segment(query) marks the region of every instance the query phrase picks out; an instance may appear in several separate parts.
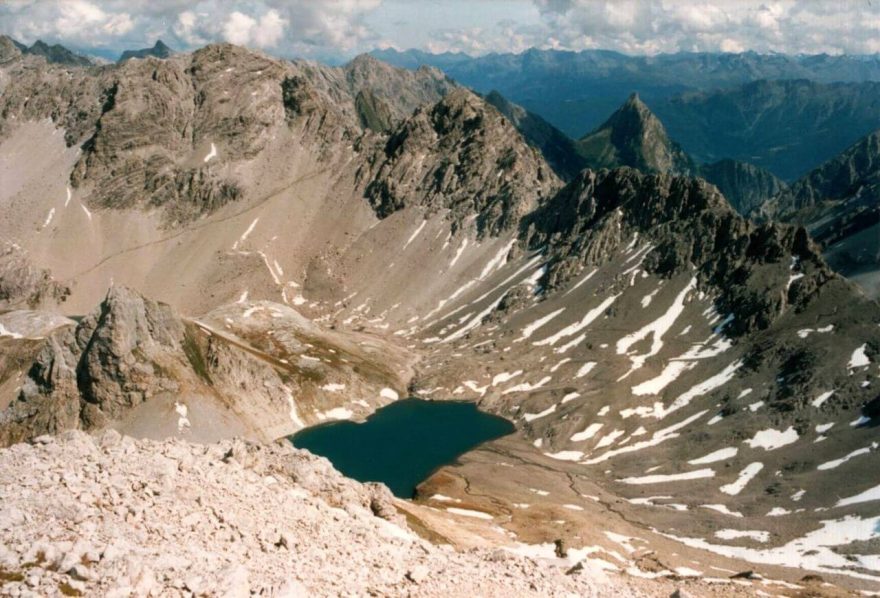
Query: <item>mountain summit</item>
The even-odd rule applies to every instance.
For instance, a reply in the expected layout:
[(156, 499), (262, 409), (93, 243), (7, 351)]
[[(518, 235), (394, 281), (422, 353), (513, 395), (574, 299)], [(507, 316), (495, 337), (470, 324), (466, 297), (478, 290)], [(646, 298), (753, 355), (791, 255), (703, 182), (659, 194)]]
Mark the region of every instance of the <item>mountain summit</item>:
[(670, 140), (664, 126), (639, 97), (637, 93), (633, 93), (622, 106), (609, 117), (601, 126), (582, 138), (577, 143), (579, 152), (591, 168), (612, 168), (622, 166), (628, 166), (647, 172), (687, 174), (693, 170), (693, 165), (690, 159), (677, 144)]
[(64, 46), (59, 44), (50, 45), (39, 39), (29, 47), (6, 35), (0, 35), (0, 62), (8, 62), (17, 56), (13, 50), (13, 46), (22, 55), (42, 56), (49, 63), (71, 66), (89, 66), (93, 64), (91, 60), (73, 52)]
[(145, 58), (150, 56), (163, 59), (167, 58), (174, 54), (174, 51), (161, 40), (157, 40), (153, 47), (134, 50), (127, 50), (123, 52), (118, 61), (120, 63), (121, 63), (133, 58)]

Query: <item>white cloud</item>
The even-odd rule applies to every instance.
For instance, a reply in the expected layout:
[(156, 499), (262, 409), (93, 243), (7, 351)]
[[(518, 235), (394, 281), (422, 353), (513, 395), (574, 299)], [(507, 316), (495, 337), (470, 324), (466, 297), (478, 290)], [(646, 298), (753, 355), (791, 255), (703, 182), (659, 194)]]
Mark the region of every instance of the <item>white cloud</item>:
[(288, 21), (282, 17), (277, 10), (270, 10), (260, 18), (258, 28), (254, 34), (254, 42), (261, 47), (272, 47), (277, 45), (281, 39)]
[[(76, 48), (127, 48), (151, 45), (158, 36), (180, 50), (192, 49), (211, 42), (226, 41), (270, 50), (282, 56), (345, 57), (380, 46), (413, 47), (435, 51), (462, 51), (474, 54), (493, 52), (520, 52), (530, 47), (576, 50), (595, 48), (647, 54), (682, 51), (745, 51), (797, 53), (880, 53), (880, 0), (812, 0), (806, 3), (793, 0), (520, 0), (507, 3), (497, 0), (447, 0), (439, 7), (431, 0), (350, 0), (152, 0), (143, 3), (126, 0), (0, 0), (0, 30), (30, 44), (38, 38), (69, 44)], [(389, 16), (389, 22), (376, 20), (383, 14)]]
[(240, 12), (235, 11), (229, 15), (223, 27), (223, 37), (227, 42), (238, 45), (249, 45), (251, 40), (253, 30), (256, 25), (256, 20), (251, 17)]
[(810, 2), (751, 0), (649, 0), (642, 2), (598, 0), (534, 0), (541, 13), (547, 33), (547, 40), (533, 39), (535, 46), (560, 46), (570, 49), (603, 48), (632, 53), (649, 53), (687, 51), (745, 51), (796, 53), (871, 53), (876, 51), (880, 16), (880, 2), (841, 2), (833, 0), (815, 0)]

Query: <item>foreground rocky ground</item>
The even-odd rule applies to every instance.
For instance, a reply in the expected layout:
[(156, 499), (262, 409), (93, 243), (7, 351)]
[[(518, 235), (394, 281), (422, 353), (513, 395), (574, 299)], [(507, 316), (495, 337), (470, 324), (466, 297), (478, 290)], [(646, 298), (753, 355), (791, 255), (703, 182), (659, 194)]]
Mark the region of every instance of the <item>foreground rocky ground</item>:
[(0, 596), (85, 595), (118, 596), (353, 596), (358, 595), (477, 596), (648, 596), (671, 591), (636, 587), (641, 580), (614, 579), (586, 570), (566, 574), (566, 569), (514, 555), (501, 549), (458, 552), (447, 546), (436, 546), (415, 535), (394, 508), (391, 495), (384, 486), (359, 484), (341, 476), (323, 459), (283, 444), (263, 445), (231, 441), (205, 446), (174, 440), (161, 442), (131, 439), (109, 430), (96, 438), (77, 431), (0, 450)]

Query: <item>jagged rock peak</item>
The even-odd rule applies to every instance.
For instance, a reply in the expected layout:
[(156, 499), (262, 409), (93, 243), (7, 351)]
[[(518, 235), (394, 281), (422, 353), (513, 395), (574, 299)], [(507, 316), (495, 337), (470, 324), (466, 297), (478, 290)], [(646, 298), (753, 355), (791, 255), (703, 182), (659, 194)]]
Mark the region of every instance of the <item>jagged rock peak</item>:
[(25, 53), (44, 57), (49, 63), (61, 64), (71, 66), (92, 66), (92, 61), (85, 57), (77, 54), (60, 44), (49, 45), (41, 40), (37, 40), (31, 47), (27, 48), (24, 52)]
[(356, 100), (356, 109), (362, 126), (377, 131), (385, 131), (412, 114), (417, 107), (432, 104), (459, 86), (439, 70), (430, 68), (413, 71), (392, 66), (365, 53), (357, 56), (348, 63), (342, 69), (349, 92)]
[(628, 166), (646, 172), (667, 172), (679, 174), (688, 174), (694, 170), (692, 160), (669, 138), (664, 126), (639, 97), (637, 93), (633, 93), (622, 106), (611, 115), (601, 126), (578, 141), (579, 152), (591, 168), (612, 168), (622, 166)]
[(121, 63), (133, 58), (143, 58), (151, 56), (157, 58), (165, 59), (176, 53), (159, 38), (152, 47), (135, 50), (127, 50), (123, 52), (118, 62)]
[(862, 187), (880, 185), (880, 130), (877, 130), (858, 141), (842, 153), (821, 165), (792, 185), (790, 197), (783, 197), (781, 203), (782, 217), (793, 215), (794, 211), (808, 207), (824, 200), (838, 200), (845, 199), (855, 193)]
[(505, 117), (472, 92), (459, 87), (432, 106), (419, 109), (392, 132), (386, 143), (371, 160), (371, 175), (365, 191), (378, 216), (385, 217), (406, 206), (418, 205), (431, 210), (447, 209), (455, 227), (474, 217), (479, 234), (496, 234), (514, 227), (522, 216), (533, 209), (561, 185), (539, 153), (528, 145)]
[(562, 179), (567, 181), (573, 179), (585, 166), (585, 162), (578, 152), (574, 141), (558, 129), (539, 116), (510, 101), (497, 91), (493, 89), (485, 98), (486, 102), (492, 105), (506, 117), (520, 133), (528, 143), (539, 150), (554, 170)]
[(103, 426), (156, 394), (177, 392), (181, 389), (175, 374), (186, 364), (180, 357), (185, 336), (185, 325), (169, 306), (145, 298), (134, 290), (114, 285), (109, 290), (104, 300), (74, 327), (64, 327), (50, 334), (29, 370), (18, 397), (0, 415), (0, 444), (9, 444), (47, 433), (55, 433), (68, 429), (89, 429)]
[(0, 35), (0, 64), (2, 64), (10, 62), (21, 57), (25, 48), (7, 35)]
[[(627, 167), (610, 171), (585, 171), (563, 189), (550, 201), (522, 222), (527, 243), (534, 248), (547, 246), (552, 260), (546, 276), (548, 289), (561, 286), (586, 264), (600, 264), (636, 234), (650, 241), (652, 248), (644, 261), (645, 271), (664, 278), (696, 268), (703, 284), (714, 286), (720, 294), (719, 307), (736, 317), (728, 332), (735, 335), (766, 328), (789, 308), (800, 309), (815, 298), (823, 286), (831, 282), (839, 286), (850, 286), (830, 270), (803, 228), (771, 223), (756, 225), (735, 212), (716, 188), (703, 180), (665, 174), (645, 175)], [(796, 284), (791, 284), (792, 263), (797, 263), (800, 275)]]

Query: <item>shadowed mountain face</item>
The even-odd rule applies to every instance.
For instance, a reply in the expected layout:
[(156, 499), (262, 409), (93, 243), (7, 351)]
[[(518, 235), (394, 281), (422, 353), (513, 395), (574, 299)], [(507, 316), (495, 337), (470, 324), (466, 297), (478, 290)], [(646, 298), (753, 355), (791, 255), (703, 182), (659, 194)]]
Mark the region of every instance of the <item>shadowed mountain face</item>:
[(157, 40), (153, 47), (136, 50), (127, 50), (122, 53), (118, 61), (120, 63), (133, 58), (144, 58), (149, 56), (162, 59), (167, 58), (175, 52), (161, 40)]
[(857, 281), (874, 297), (880, 295), (880, 206), (880, 130), (869, 135), (793, 184), (789, 190), (778, 195), (760, 211), (764, 216), (805, 226), (819, 243), (824, 246), (826, 258), (836, 270)]
[(589, 167), (596, 169), (626, 166), (650, 173), (672, 173), (687, 174), (695, 170), (695, 166), (687, 155), (669, 138), (663, 125), (634, 92), (629, 99), (602, 124), (599, 128), (578, 140), (576, 148)]
[[(134, 435), (209, 440), (237, 435), (266, 441), (330, 419), (361, 419), (407, 393), (441, 400), (468, 399), (514, 423), (517, 431), (434, 473), (417, 491), (442, 526), (450, 501), (486, 523), (502, 541), (620, 554), (620, 542), (600, 529), (656, 547), (657, 562), (621, 553), (615, 567), (672, 573), (698, 559), (735, 571), (753, 568), (794, 581), (808, 568), (852, 588), (877, 583), (878, 501), (860, 499), (878, 485), (876, 382), (880, 357), (880, 306), (831, 270), (804, 227), (746, 220), (706, 181), (677, 175), (687, 161), (636, 96), (585, 144), (603, 164), (634, 163), (653, 174), (626, 168), (581, 171), (565, 184), (538, 151), (541, 127), (510, 105), (498, 108), (432, 70), (402, 71), (366, 58), (341, 68), (278, 60), (224, 43), (162, 60), (131, 60), (99, 69), (70, 69), (14, 55), (0, 67), (7, 85), (0, 99), (0, 237), (19, 243), (7, 260), (21, 282), (3, 288), (28, 306), (0, 312), (0, 439), (10, 442), (71, 428), (113, 427)], [(755, 539), (716, 531), (765, 531)]]
[(699, 175), (717, 186), (734, 208), (741, 214), (747, 216), (761, 207), (763, 203), (774, 197), (787, 188), (785, 183), (768, 171), (754, 165), (729, 159), (725, 159), (714, 163), (701, 165), (699, 169)]
[(514, 126), (528, 143), (539, 150), (550, 165), (559, 176), (565, 180), (570, 180), (586, 167), (586, 161), (578, 152), (577, 143), (540, 117), (509, 101), (496, 91), (492, 91), (485, 97), (485, 101), (500, 111)]

